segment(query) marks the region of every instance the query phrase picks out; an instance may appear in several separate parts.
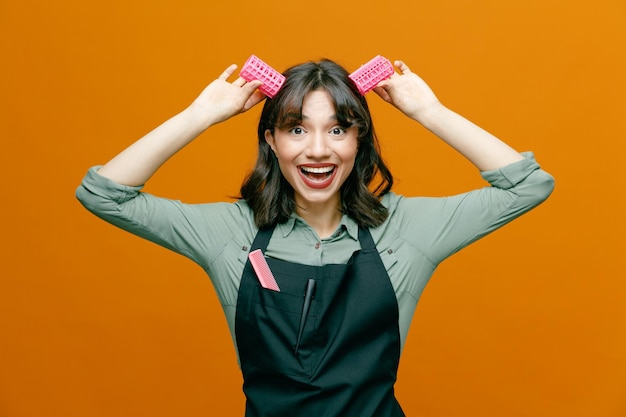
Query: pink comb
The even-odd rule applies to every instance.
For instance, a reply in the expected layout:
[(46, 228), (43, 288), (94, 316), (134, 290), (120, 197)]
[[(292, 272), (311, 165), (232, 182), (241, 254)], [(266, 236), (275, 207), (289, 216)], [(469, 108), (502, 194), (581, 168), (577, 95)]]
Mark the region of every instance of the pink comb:
[(369, 91), (373, 89), (379, 82), (390, 77), (394, 73), (394, 69), (390, 61), (379, 55), (374, 58), (349, 75), (349, 77), (356, 85), (361, 95), (365, 95)]
[(240, 72), (240, 76), (249, 82), (255, 80), (263, 81), (263, 85), (259, 87), (259, 90), (263, 92), (267, 97), (273, 98), (285, 81), (285, 77), (254, 55), (251, 55), (243, 66)]
[(251, 252), (248, 257), (255, 272), (263, 288), (269, 289), (280, 292), (279, 287), (269, 267), (261, 250), (257, 248), (257, 250)]

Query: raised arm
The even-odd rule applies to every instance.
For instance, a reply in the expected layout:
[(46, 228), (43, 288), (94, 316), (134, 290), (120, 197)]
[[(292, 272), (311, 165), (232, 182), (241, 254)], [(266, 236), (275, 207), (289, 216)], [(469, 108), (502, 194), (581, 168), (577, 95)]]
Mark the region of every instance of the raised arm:
[(233, 116), (246, 111), (263, 100), (264, 96), (261, 92), (256, 90), (262, 83), (257, 81), (247, 83), (240, 77), (231, 83), (226, 80), (235, 72), (237, 66), (233, 64), (226, 69), (219, 77), (207, 86), (191, 105), (131, 145), (99, 169), (98, 173), (118, 183), (130, 186), (138, 186), (144, 184), (157, 170), (165, 162), (209, 127), (226, 120)]
[(390, 78), (379, 83), (374, 90), (382, 99), (392, 104), (409, 117), (417, 121), (459, 152), (475, 165), (480, 171), (488, 171), (500, 168), (522, 159), (522, 155), (496, 137), (443, 105), (424, 81), (410, 70), (408, 66), (402, 61), (395, 61), (394, 64), (401, 73), (396, 73)]

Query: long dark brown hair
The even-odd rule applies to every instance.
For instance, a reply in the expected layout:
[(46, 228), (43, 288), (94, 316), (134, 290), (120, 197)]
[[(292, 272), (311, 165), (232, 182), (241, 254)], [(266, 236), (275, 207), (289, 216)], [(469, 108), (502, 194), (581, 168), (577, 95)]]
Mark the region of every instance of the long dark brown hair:
[[(244, 181), (240, 189), (241, 197), (246, 200), (253, 211), (256, 225), (262, 228), (286, 221), (295, 210), (294, 190), (281, 173), (277, 159), (265, 139), (266, 129), (273, 134), (276, 127), (283, 127), (300, 123), (302, 118), (302, 107), (304, 99), (309, 92), (316, 90), (323, 90), (329, 93), (334, 103), (339, 124), (343, 126), (357, 125), (358, 129), (358, 149), (353, 169), (341, 188), (341, 210), (363, 227), (376, 227), (383, 223), (387, 217), (387, 210), (379, 199), (390, 190), (393, 184), (393, 177), (381, 157), (378, 141), (374, 131), (370, 112), (366, 101), (349, 78), (346, 70), (334, 62), (326, 59), (319, 62), (309, 62), (292, 67), (284, 72), (285, 82), (277, 94), (271, 99), (266, 99), (258, 127), (258, 155), (255, 167)], [(376, 178), (378, 183), (371, 184)]]

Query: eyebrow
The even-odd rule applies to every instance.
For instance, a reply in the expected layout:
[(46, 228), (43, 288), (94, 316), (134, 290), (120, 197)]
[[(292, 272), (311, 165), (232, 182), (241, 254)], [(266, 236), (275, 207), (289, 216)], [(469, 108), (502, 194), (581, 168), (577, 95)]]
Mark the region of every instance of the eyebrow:
[[(289, 117), (292, 117), (304, 120), (306, 119), (310, 119), (305, 115), (303, 114), (299, 115), (291, 114), (286, 115)], [(330, 115), (329, 120), (338, 120), (337, 114), (335, 114), (331, 116)], [(295, 117), (298, 116), (300, 117)]]
[[(281, 118), (283, 122), (279, 124), (283, 126), (283, 127), (291, 125), (296, 121), (301, 122), (301, 121), (309, 119), (307, 116), (301, 113), (289, 112), (291, 113), (285, 113)], [(329, 117), (329, 121), (338, 121), (339, 119), (337, 114), (333, 114), (333, 115)]]

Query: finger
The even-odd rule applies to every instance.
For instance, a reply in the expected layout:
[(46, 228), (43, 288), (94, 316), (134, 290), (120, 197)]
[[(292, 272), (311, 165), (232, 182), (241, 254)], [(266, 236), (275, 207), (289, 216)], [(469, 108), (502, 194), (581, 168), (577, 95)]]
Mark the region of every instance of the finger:
[(391, 96), (390, 95), (393, 91), (395, 87), (395, 86), (394, 78), (400, 76), (399, 74), (395, 74), (389, 78), (382, 81), (377, 84), (377, 88), (387, 97)]
[(229, 78), (234, 72), (237, 68), (237, 65), (235, 64), (231, 64), (218, 78), (218, 79), (225, 80)]
[(252, 80), (254, 81), (249, 82), (243, 86), (243, 88), (247, 94), (253, 94), (254, 91), (262, 85), (263, 85), (263, 82), (256, 80)]
[(372, 90), (373, 91), (378, 95), (385, 101), (389, 102), (391, 99), (391, 98), (385, 88), (379, 84), (379, 85)]
[(390, 87), (391, 89), (391, 83), (390, 81), (394, 76), (398, 74), (395, 74), (390, 77), (390, 78), (380, 81), (376, 86), (377, 88), (381, 88), (385, 90), (388, 90)]
[(246, 85), (246, 80), (241, 77), (238, 77), (232, 84), (235, 86), (240, 87), (244, 87), (242, 86)]
[(266, 97), (262, 92), (257, 90), (250, 97), (246, 102), (244, 106), (243, 111), (247, 111), (248, 110), (257, 104), (263, 101)]
[(398, 60), (394, 62), (394, 65), (399, 69), (402, 74), (406, 74), (411, 72), (411, 71), (407, 65), (402, 61), (400, 60)]

